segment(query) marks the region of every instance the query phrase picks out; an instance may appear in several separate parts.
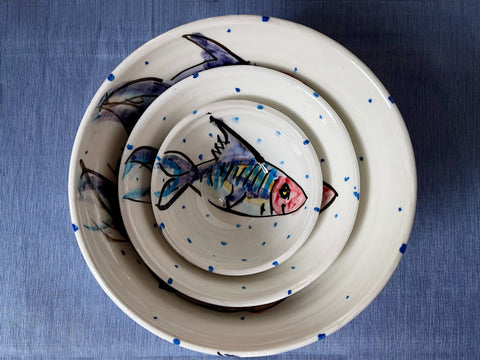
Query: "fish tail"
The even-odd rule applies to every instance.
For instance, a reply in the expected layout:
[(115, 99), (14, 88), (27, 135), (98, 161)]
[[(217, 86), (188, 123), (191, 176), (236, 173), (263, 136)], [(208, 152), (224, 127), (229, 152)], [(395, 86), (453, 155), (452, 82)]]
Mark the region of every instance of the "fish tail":
[(168, 178), (165, 182), (159, 194), (159, 199), (156, 205), (160, 210), (166, 210), (181, 196), (186, 189), (190, 188), (200, 195), (200, 191), (192, 185), (196, 178), (197, 178), (198, 170), (197, 166), (189, 159), (187, 155), (177, 151), (168, 151), (162, 157), (158, 165), (160, 168)]

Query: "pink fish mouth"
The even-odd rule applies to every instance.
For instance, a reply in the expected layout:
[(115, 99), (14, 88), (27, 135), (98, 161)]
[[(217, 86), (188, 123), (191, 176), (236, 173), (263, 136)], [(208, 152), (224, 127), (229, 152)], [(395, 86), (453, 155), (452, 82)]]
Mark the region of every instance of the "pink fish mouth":
[(280, 176), (274, 183), (271, 193), (271, 211), (277, 215), (285, 215), (290, 214), (300, 209), (307, 199), (306, 195), (299, 185), (294, 182), (293, 180), (286, 176)]

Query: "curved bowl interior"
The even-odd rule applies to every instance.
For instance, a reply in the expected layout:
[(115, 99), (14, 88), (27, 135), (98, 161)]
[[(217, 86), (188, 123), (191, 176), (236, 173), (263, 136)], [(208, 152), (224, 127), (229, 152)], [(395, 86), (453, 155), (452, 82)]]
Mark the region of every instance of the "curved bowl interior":
[[(119, 307), (140, 324), (168, 341), (202, 352), (254, 356), (272, 354), (293, 349), (323, 338), (349, 322), (375, 298), (393, 273), (405, 249), (413, 222), (416, 197), (416, 177), (413, 153), (407, 130), (391, 97), (369, 69), (350, 53), (332, 40), (306, 27), (278, 19), (253, 16), (234, 16), (208, 19), (184, 25), (158, 37), (141, 47), (120, 64), (95, 95), (83, 118), (73, 149), (69, 175), (69, 196), (73, 227), (81, 250), (92, 272), (101, 286)], [(132, 124), (110, 120), (101, 122), (100, 103), (114, 104), (111, 90), (118, 84), (140, 78), (157, 77), (148, 89), (151, 98), (160, 94), (162, 86), (209, 66), (235, 64), (243, 61), (289, 73), (316, 90), (334, 108), (346, 125), (359, 158), (362, 187), (358, 217), (350, 239), (337, 259), (324, 274), (305, 289), (263, 312), (231, 310), (222, 312), (203, 307), (181, 298), (176, 293), (158, 288), (158, 282), (138, 258), (134, 250), (122, 234), (122, 224), (117, 221), (115, 205), (109, 202), (108, 186), (116, 183), (116, 167)], [(106, 133), (115, 140), (106, 148), (102, 136)], [(224, 52), (229, 49), (230, 58), (212, 56)], [(141, 103), (147, 107), (149, 96), (144, 96)], [(141, 113), (143, 106), (137, 104), (134, 111)], [(212, 61), (205, 63), (206, 56)], [(309, 137), (308, 129), (303, 129)]]

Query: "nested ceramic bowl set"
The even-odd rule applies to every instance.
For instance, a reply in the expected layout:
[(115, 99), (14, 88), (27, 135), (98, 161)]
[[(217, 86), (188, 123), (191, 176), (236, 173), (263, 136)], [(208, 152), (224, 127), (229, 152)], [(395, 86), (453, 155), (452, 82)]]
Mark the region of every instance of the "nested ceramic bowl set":
[(275, 18), (252, 16), (230, 16), (201, 20), (177, 28), (155, 38), (128, 56), (107, 78), (87, 108), (76, 137), (69, 170), (69, 197), (73, 229), (85, 260), (102, 288), (124, 312), (151, 332), (176, 345), (211, 354), (246, 356), (268, 355), (291, 350), (322, 339), (345, 325), (371, 302), (387, 282), (404, 253), (413, 222), (416, 197), (416, 175), (413, 153), (406, 127), (394, 101), (373, 73), (352, 54), (329, 38), (307, 27)]

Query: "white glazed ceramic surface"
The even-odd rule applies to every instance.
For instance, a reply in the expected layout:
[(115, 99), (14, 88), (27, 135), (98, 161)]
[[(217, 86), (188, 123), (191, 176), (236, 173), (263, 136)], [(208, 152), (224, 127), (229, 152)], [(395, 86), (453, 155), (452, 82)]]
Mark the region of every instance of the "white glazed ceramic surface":
[[(176, 345), (213, 354), (248, 356), (266, 355), (294, 349), (324, 338), (350, 321), (372, 301), (385, 285), (404, 253), (414, 218), (416, 195), (416, 176), (413, 152), (406, 127), (391, 97), (371, 71), (348, 51), (332, 40), (304, 26), (273, 18), (253, 16), (230, 16), (203, 20), (179, 27), (149, 42), (136, 51), (117, 67), (100, 88), (87, 109), (74, 144), (69, 175), (69, 196), (73, 227), (84, 258), (100, 285), (121, 309), (147, 329)], [(190, 71), (200, 71), (207, 66), (247, 62), (289, 73), (314, 89), (334, 108), (346, 125), (358, 156), (362, 187), (357, 221), (349, 240), (339, 256), (324, 274), (302, 291), (261, 312), (225, 308), (221, 311), (196, 304), (165, 288), (159, 288), (159, 283), (139, 260), (130, 244), (123, 241), (122, 226), (109, 186), (116, 183), (115, 169), (132, 125), (103, 114), (114, 103), (112, 96), (126, 95), (119, 84), (153, 76), (166, 81), (152, 80), (146, 94), (161, 93), (160, 87)], [(133, 97), (123, 105), (141, 113), (143, 105), (149, 106), (148, 97)], [(297, 123), (310, 139), (314, 135), (304, 123)], [(225, 56), (225, 49), (231, 49), (230, 57)]]
[(230, 100), (208, 104), (181, 120), (170, 132), (161, 145), (152, 174), (151, 197), (155, 217), (166, 239), (179, 254), (192, 263), (207, 271), (225, 275), (250, 275), (278, 266), (295, 253), (308, 237), (318, 218), (317, 210), (321, 207), (323, 185), (319, 160), (310, 142), (294, 122), (280, 112), (265, 105), (245, 100)]
[[(133, 244), (150, 269), (171, 286), (185, 294), (200, 300), (219, 305), (236, 306), (252, 306), (272, 302), (295, 293), (312, 282), (332, 263), (343, 247), (353, 226), (359, 201), (354, 194), (358, 189), (359, 182), (358, 167), (353, 147), (343, 123), (321, 97), (314, 95), (313, 90), (287, 75), (265, 68), (243, 65), (211, 69), (185, 79), (170, 88), (151, 104), (132, 131), (121, 161), (119, 189), (120, 205), (126, 229)], [(325, 212), (321, 213), (311, 238), (287, 261), (264, 273), (241, 277), (221, 276), (198, 269), (180, 256), (167, 244), (158, 228), (150, 204), (150, 198), (141, 195), (150, 193), (151, 171), (157, 150), (174, 125), (184, 117), (205, 105), (223, 99), (240, 99), (261, 100), (266, 104), (278, 107), (293, 120), (309, 131), (307, 147), (312, 146), (318, 153), (321, 163), (323, 178), (339, 195)], [(139, 164), (137, 155), (149, 149), (150, 166), (145, 160)], [(278, 164), (285, 160), (272, 155)], [(321, 211), (313, 205), (313, 211)]]

